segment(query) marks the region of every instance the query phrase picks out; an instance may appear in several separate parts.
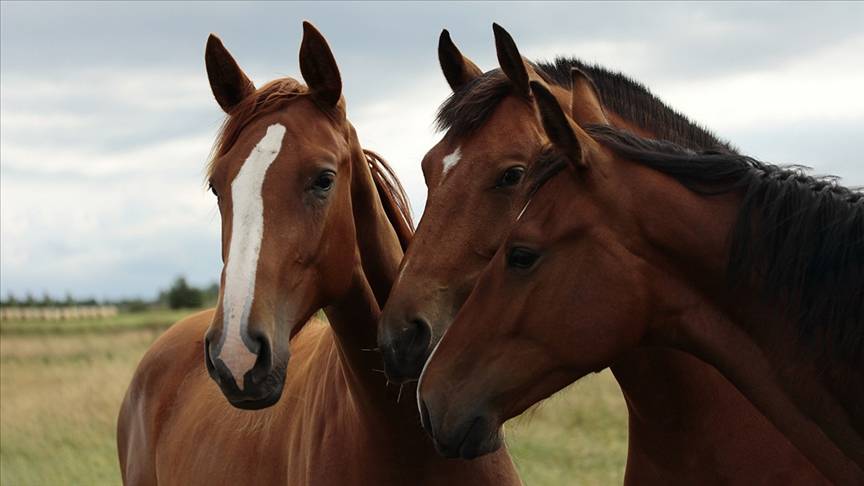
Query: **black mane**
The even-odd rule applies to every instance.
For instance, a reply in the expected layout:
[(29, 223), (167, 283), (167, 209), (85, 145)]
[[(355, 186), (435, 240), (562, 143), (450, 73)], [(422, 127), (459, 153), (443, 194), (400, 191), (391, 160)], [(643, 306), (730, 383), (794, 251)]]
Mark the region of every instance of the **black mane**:
[[(864, 359), (864, 191), (838, 186), (836, 177), (819, 177), (808, 175), (803, 167), (771, 165), (739, 154), (713, 150), (694, 151), (668, 141), (646, 139), (625, 131), (606, 126), (589, 126), (586, 131), (596, 140), (625, 158), (669, 175), (694, 192), (708, 196), (739, 191), (743, 196), (736, 223), (731, 234), (731, 246), (727, 271), (732, 286), (752, 285), (766, 298), (781, 305), (797, 323), (802, 338), (826, 338), (835, 356), (854, 363)], [(559, 155), (547, 154), (543, 166), (530, 175), (536, 189), (567, 165)]]
[[(657, 138), (668, 140), (683, 146), (699, 150), (711, 149), (735, 152), (734, 148), (710, 132), (669, 107), (656, 97), (642, 84), (620, 73), (610, 71), (599, 65), (585, 63), (577, 59), (560, 57), (551, 62), (540, 62), (531, 66), (546, 82), (569, 89), (571, 85), (571, 68), (578, 68), (590, 76), (596, 85), (605, 107), (632, 123), (655, 134)], [(448, 130), (456, 136), (468, 135), (481, 126), (505, 97), (512, 93), (512, 84), (499, 69), (494, 69), (473, 80), (454, 93), (440, 106), (436, 120), (437, 129)]]

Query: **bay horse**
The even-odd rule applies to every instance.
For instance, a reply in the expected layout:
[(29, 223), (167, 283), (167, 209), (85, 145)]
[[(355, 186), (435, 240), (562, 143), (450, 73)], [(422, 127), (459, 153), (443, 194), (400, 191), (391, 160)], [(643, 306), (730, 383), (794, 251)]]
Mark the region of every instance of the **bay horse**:
[(442, 449), (470, 458), (495, 449), (500, 443), (500, 424), (582, 376), (612, 365), (640, 344), (682, 350), (716, 367), (835, 484), (864, 485), (864, 220), (864, 193), (839, 186), (834, 179), (811, 177), (799, 169), (766, 164), (740, 154), (714, 150), (696, 151), (668, 141), (651, 140), (605, 124), (581, 124), (564, 114), (559, 99), (541, 82), (529, 81), (550, 146), (536, 163), (529, 180), (531, 199), (427, 363), (418, 385), (418, 402), (424, 425)]
[[(422, 165), (428, 188), (427, 204), (383, 313), (378, 340), (385, 357), (385, 368), (391, 381), (416, 380), (431, 349), (444, 333), (525, 204), (525, 176), (549, 143), (527, 90), (529, 77), (544, 83), (574, 118), (626, 128), (651, 137), (672, 137), (691, 148), (718, 147), (730, 152), (732, 148), (670, 109), (639, 84), (622, 75), (572, 59), (559, 59), (553, 64), (524, 62), (508, 32), (498, 26), (494, 28), (500, 68), (485, 74), (459, 51), (445, 29), (439, 38), (439, 64), (454, 93), (440, 108), (438, 124), (449, 129), (442, 140), (426, 154)], [(629, 446), (625, 477), (626, 484), (726, 484), (730, 483), (823, 485), (827, 481), (804, 456), (714, 368), (681, 351), (641, 345), (616, 361), (611, 368), (625, 396), (629, 414)], [(568, 316), (564, 313), (550, 317), (550, 323), (566, 324)], [(469, 325), (496, 327), (495, 321), (483, 319)]]
[[(125, 397), (118, 422), (118, 446), (123, 483), (133, 485), (168, 484), (316, 484), (520, 484), (515, 468), (505, 450), (481, 461), (452, 461), (440, 457), (421, 427), (414, 400), (399, 400), (397, 387), (387, 388), (379, 354), (363, 350), (375, 346), (377, 319), (413, 230), (405, 195), (394, 174), (382, 159), (361, 148), (354, 128), (347, 119), (339, 71), (325, 38), (306, 22), (299, 56), (301, 72), (308, 87), (291, 78), (281, 78), (256, 89), (216, 36), (209, 37), (205, 59), (213, 95), (227, 114), (207, 175), (221, 213), (223, 268), (218, 306), (178, 322), (156, 341), (141, 361)], [(312, 316), (322, 307), (329, 323)]]

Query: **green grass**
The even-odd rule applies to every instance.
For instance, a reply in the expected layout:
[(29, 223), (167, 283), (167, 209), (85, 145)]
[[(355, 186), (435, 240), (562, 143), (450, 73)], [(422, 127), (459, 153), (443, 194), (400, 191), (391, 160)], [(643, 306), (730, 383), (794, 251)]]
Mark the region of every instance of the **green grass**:
[[(83, 323), (2, 322), (0, 341), (0, 485), (113, 485), (120, 483), (115, 446), (115, 421), (122, 397), (139, 358), (166, 326), (190, 311), (122, 315), (106, 321)], [(586, 378), (507, 424), (507, 442), (527, 485), (586, 484), (621, 484), (626, 453), (626, 411), (617, 387), (609, 372)]]
[(606, 370), (601, 373), (588, 376), (506, 424), (506, 434), (508, 446), (526, 485), (607, 485), (622, 484), (627, 448), (626, 406), (618, 386), (610, 371)]
[(124, 313), (111, 318), (91, 318), (65, 321), (57, 320), (0, 321), (0, 335), (22, 335), (45, 334), (53, 335), (64, 334), (75, 334), (105, 332), (123, 332), (138, 329), (161, 329), (187, 315), (191, 314), (190, 310), (175, 310), (162, 309), (143, 312), (129, 313)]

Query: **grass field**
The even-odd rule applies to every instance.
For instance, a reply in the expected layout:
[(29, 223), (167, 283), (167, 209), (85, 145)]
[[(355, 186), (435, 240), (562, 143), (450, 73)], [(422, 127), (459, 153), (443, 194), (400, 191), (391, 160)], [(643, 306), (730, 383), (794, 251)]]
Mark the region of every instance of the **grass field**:
[[(141, 355), (166, 326), (188, 312), (180, 313), (168, 311), (123, 315), (105, 321), (0, 323), (0, 485), (114, 485), (120, 483), (115, 448), (115, 421), (122, 396)], [(617, 386), (608, 371), (585, 379), (508, 424), (508, 444), (527, 485), (585, 484), (621, 484), (626, 450), (626, 411)]]

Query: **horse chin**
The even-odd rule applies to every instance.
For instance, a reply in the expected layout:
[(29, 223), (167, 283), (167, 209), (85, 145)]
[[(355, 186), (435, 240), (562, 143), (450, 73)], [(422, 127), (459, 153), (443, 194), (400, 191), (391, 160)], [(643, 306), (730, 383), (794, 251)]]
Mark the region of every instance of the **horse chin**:
[(472, 420), (467, 420), (448, 434), (437, 434), (433, 438), (436, 449), (443, 457), (450, 458), (473, 459), (497, 451), (503, 444), (503, 434), (501, 425), (487, 416), (475, 416)]
[(490, 431), (486, 429), (478, 428), (476, 425), (470, 429), (468, 434), (459, 449), (458, 457), (470, 460), (496, 451), (502, 447), (503, 443), (503, 435), (501, 427), (499, 426)]
[(282, 392), (282, 388), (281, 385), (278, 389), (273, 391), (266, 395), (259, 398), (255, 398), (251, 399), (245, 398), (236, 399), (228, 398), (229, 403), (236, 408), (246, 410), (259, 410), (267, 408), (276, 404), (280, 400)]

